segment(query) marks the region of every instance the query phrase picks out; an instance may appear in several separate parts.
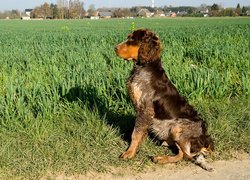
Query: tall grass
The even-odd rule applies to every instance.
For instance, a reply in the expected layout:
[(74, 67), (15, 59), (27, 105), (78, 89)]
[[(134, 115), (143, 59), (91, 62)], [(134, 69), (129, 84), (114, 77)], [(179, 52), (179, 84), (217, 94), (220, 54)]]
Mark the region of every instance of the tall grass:
[(250, 45), (249, 18), (216, 19), (151, 19), (83, 21), (0, 21), (0, 120), (0, 173), (2, 177), (24, 176), (37, 177), (49, 172), (82, 173), (91, 170), (101, 171), (106, 170), (111, 166), (125, 166), (129, 164), (133, 167), (152, 165), (146, 155), (160, 153), (163, 149), (157, 146), (149, 139), (141, 149), (136, 160), (129, 162), (123, 162), (118, 159), (119, 154), (127, 147), (127, 143), (121, 137), (126, 138), (133, 127), (134, 111), (127, 94), (125, 82), (130, 72), (132, 65), (116, 57), (113, 50), (114, 45), (124, 40), (129, 32), (132, 24), (138, 28), (149, 28), (154, 30), (160, 37), (164, 45), (163, 62), (167, 73), (180, 91), (199, 111), (209, 124), (209, 129), (216, 142), (217, 154), (234, 150), (243, 150), (249, 153), (250, 123), (249, 119), (250, 111), (249, 99), (250, 88), (249, 73)]

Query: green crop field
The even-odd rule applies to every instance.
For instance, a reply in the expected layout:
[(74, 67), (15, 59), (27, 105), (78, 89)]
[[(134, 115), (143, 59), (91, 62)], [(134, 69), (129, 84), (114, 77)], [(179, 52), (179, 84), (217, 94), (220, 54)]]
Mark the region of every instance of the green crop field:
[(178, 18), (174, 19), (123, 19), (101, 20), (54, 20), (42, 21), (0, 20), (0, 157), (0, 179), (24, 177), (36, 178), (55, 173), (82, 174), (88, 171), (108, 171), (110, 167), (130, 167), (138, 171), (149, 166), (159, 166), (152, 163), (148, 156), (166, 153), (166, 148), (162, 147), (152, 138), (148, 138), (141, 147), (136, 158), (130, 161), (121, 161), (118, 157), (128, 147), (127, 137), (129, 137), (133, 126), (135, 114), (126, 90), (126, 80), (133, 65), (118, 58), (114, 52), (114, 46), (124, 40), (133, 28), (149, 28), (156, 32), (160, 37), (164, 47), (163, 51), (162, 60), (167, 74), (179, 90), (200, 113), (208, 123), (210, 132), (215, 140), (216, 150), (210, 158), (214, 160), (230, 157), (231, 153), (250, 153), (250, 18)]

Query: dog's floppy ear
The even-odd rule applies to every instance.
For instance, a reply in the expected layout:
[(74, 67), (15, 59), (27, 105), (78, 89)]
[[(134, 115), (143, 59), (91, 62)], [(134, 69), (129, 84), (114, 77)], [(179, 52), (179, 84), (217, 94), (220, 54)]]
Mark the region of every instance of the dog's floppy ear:
[(150, 62), (158, 60), (160, 60), (161, 56), (161, 49), (162, 49), (160, 40), (159, 39), (154, 33), (148, 30), (146, 30), (145, 32), (144, 30), (144, 35), (142, 38), (141, 43), (138, 54), (138, 61), (141, 63)]

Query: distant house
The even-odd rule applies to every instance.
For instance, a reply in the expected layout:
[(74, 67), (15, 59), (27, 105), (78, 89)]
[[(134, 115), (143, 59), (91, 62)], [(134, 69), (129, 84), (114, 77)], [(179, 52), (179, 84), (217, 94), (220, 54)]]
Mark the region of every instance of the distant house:
[(171, 17), (176, 17), (177, 15), (174, 11), (171, 15)]
[(31, 13), (33, 10), (34, 9), (25, 9), (25, 14), (30, 17)]
[(250, 10), (247, 10), (246, 13), (247, 16), (250, 16)]
[(202, 9), (201, 10), (200, 8), (199, 13), (203, 14), (204, 17), (207, 17), (209, 13), (209, 10), (206, 8)]
[(89, 18), (93, 20), (94, 19), (99, 19), (99, 16), (92, 16)]
[(96, 11), (92, 13), (91, 14), (87, 12), (85, 15), (86, 18), (95, 19), (99, 19), (99, 13), (100, 12)]
[(23, 16), (22, 15), (21, 20), (30, 20), (31, 19), (30, 16)]
[(176, 17), (178, 15), (174, 12), (170, 11), (165, 14), (167, 17)]
[(104, 18), (107, 19), (112, 17), (113, 15), (113, 13), (111, 12), (99, 12), (99, 16), (100, 18)]
[(166, 13), (165, 12), (165, 16), (170, 17), (172, 12), (170, 11)]
[(25, 9), (25, 14), (22, 16), (21, 17), (22, 20), (30, 20), (30, 16), (32, 11), (34, 10), (32, 9)]
[(157, 10), (154, 14), (153, 16), (156, 17), (165, 17), (165, 15), (163, 11), (161, 10)]
[(147, 17), (147, 18), (152, 16), (154, 13), (151, 13), (148, 9), (142, 8), (144, 9), (139, 10), (138, 15), (140, 17)]
[(177, 16), (184, 16), (188, 14), (186, 11), (178, 11), (177, 14)]

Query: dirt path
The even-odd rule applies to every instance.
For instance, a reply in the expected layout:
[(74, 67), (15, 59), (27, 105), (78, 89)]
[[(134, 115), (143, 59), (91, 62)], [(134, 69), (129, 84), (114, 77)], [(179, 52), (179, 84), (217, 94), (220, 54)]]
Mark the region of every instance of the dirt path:
[(61, 180), (66, 180), (64, 179), (71, 180), (76, 179), (83, 180), (87, 179), (88, 180), (92, 179), (105, 180), (201, 180), (199, 179), (206, 180), (250, 180), (250, 158), (239, 160), (221, 161), (217, 161), (209, 164), (216, 170), (212, 172), (206, 171), (197, 166), (191, 164), (187, 164), (187, 166), (177, 166), (174, 164), (163, 165), (165, 166), (158, 168), (154, 170), (149, 170), (142, 173), (135, 173), (124, 170), (120, 170), (114, 174), (110, 173), (106, 174), (92, 173), (87, 174), (89, 175), (82, 175), (71, 177), (59, 176), (54, 179)]

